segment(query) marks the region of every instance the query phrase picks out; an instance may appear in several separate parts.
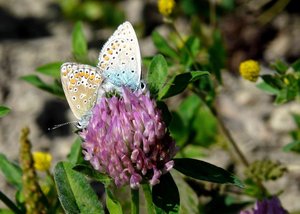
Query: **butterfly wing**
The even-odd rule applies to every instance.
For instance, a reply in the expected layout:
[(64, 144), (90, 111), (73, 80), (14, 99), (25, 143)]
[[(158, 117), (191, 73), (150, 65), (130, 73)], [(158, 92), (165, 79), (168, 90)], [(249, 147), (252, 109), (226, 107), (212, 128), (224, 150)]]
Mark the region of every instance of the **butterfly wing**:
[(138, 89), (140, 84), (141, 72), (141, 56), (138, 41), (134, 30), (132, 26), (129, 22), (124, 22), (126, 23), (121, 24), (118, 28), (105, 44), (102, 49), (99, 56), (99, 61), (98, 66), (106, 79), (113, 84), (118, 87), (126, 86), (134, 90)]
[(70, 107), (73, 113), (77, 119), (81, 119), (94, 105), (96, 101), (97, 95), (97, 91), (103, 80), (100, 74), (100, 69), (87, 65), (67, 62), (61, 66), (61, 80), (64, 92)]

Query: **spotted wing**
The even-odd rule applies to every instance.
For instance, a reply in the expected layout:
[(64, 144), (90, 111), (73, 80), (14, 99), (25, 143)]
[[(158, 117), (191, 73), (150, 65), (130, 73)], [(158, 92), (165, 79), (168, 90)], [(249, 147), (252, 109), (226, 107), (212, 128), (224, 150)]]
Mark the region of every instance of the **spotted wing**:
[(134, 30), (132, 26), (129, 22), (124, 22), (126, 23), (121, 24), (118, 28), (105, 44), (102, 49), (99, 56), (99, 61), (98, 66), (106, 79), (113, 84), (118, 87), (125, 86), (130, 88), (134, 90), (138, 89), (140, 84), (141, 72), (141, 56), (138, 42), (137, 37)]
[(64, 92), (70, 107), (73, 113), (77, 119), (81, 119), (94, 105), (96, 100), (97, 95), (97, 91), (103, 80), (100, 75), (100, 71), (98, 68), (87, 65), (74, 63), (70, 62), (66, 62), (61, 67), (61, 80)]

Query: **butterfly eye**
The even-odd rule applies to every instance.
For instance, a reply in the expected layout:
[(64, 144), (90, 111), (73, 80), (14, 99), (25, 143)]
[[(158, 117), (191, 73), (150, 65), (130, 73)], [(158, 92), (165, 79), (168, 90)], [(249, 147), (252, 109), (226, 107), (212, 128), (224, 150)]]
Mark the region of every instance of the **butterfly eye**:
[(140, 85), (140, 89), (142, 89), (142, 91), (145, 91), (146, 87), (146, 85), (143, 80), (142, 82), (141, 80)]

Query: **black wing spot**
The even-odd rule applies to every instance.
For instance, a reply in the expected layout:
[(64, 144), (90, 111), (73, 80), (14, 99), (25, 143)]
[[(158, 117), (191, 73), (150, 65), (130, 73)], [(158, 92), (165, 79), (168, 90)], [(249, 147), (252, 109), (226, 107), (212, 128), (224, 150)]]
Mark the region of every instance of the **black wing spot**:
[(133, 70), (130, 72), (134, 73), (136, 71)]

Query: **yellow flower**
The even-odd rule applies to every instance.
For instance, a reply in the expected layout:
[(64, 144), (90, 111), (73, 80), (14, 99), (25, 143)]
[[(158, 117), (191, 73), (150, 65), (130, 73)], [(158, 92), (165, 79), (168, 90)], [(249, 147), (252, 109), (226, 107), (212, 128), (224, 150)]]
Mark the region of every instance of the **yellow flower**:
[(172, 12), (173, 8), (174, 10), (175, 5), (175, 1), (173, 0), (158, 0), (158, 8), (160, 13), (164, 16), (169, 16)]
[(34, 166), (36, 170), (44, 171), (49, 170), (49, 169), (51, 165), (52, 158), (51, 154), (43, 152), (33, 152)]
[(240, 64), (239, 69), (241, 76), (245, 79), (254, 82), (256, 82), (259, 76), (260, 70), (260, 66), (258, 62), (254, 60), (247, 60), (245, 61), (244, 61)]

